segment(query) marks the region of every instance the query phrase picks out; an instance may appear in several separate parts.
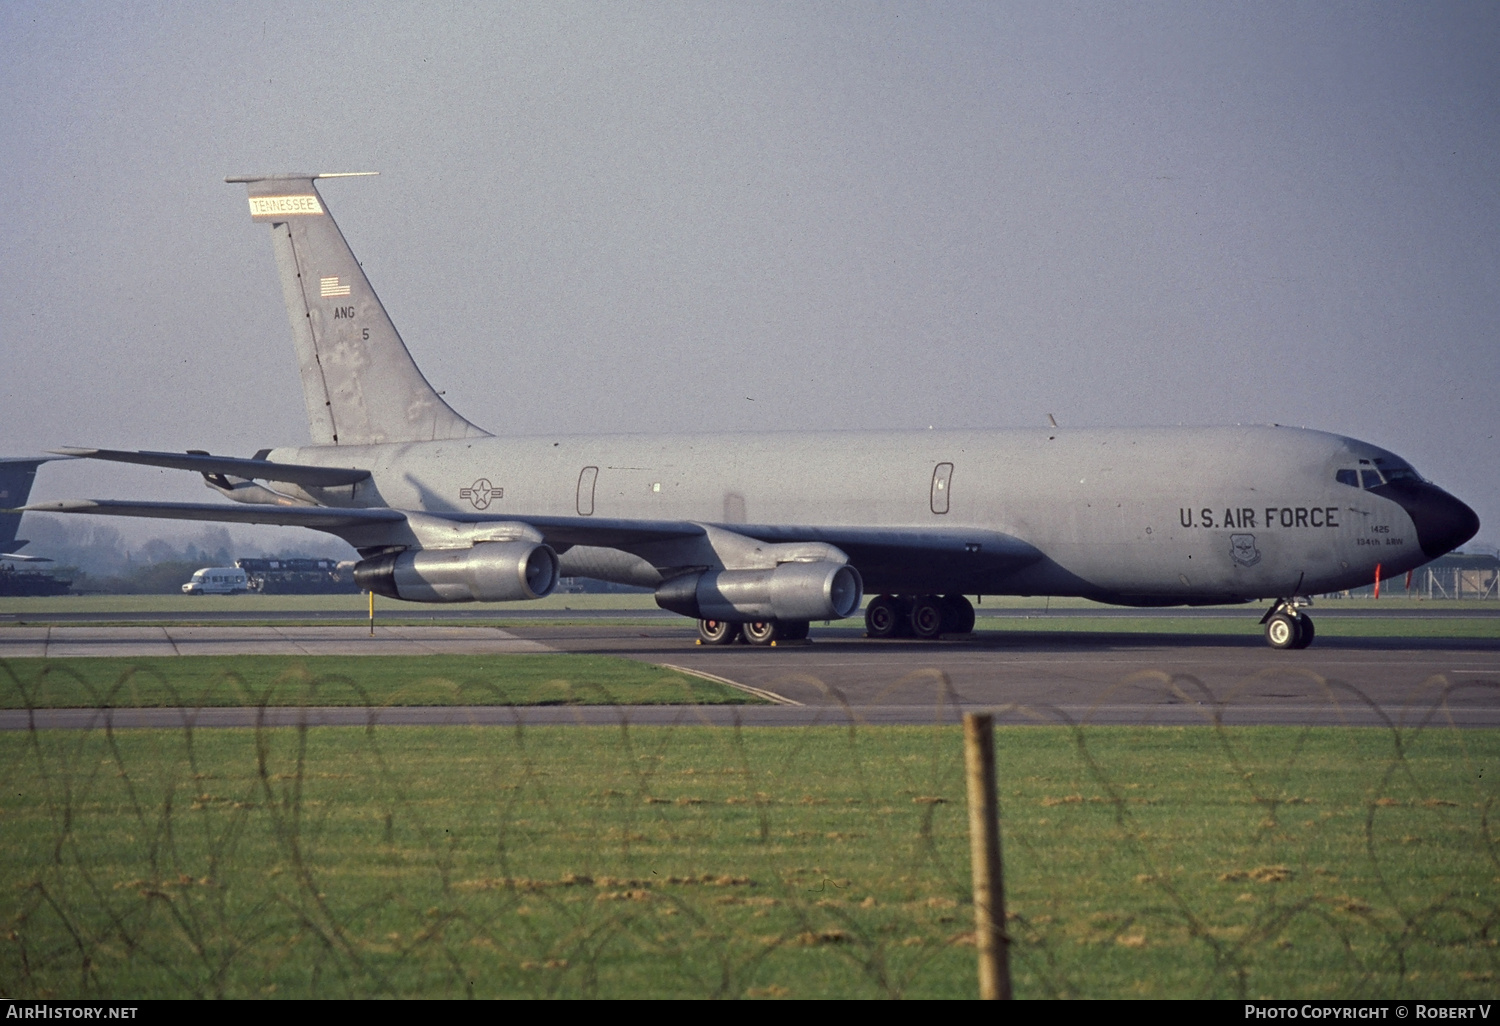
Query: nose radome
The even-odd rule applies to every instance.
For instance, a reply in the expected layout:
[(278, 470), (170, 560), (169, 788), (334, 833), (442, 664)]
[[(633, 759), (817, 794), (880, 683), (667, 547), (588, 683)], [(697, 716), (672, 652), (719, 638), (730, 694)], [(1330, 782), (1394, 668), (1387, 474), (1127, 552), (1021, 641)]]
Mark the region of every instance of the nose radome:
[(1398, 502), (1412, 519), (1422, 551), (1430, 559), (1435, 559), (1455, 549), (1476, 535), (1480, 526), (1477, 514), (1464, 503), (1436, 486), (1427, 483), (1400, 482), (1385, 485), (1372, 491)]
[(1429, 521), (1424, 525), (1422, 518), (1417, 520), (1419, 540), (1425, 553), (1435, 558), (1457, 548), (1476, 536), (1480, 528), (1480, 522), (1476, 513), (1464, 503), (1440, 489), (1436, 489), (1438, 494), (1435, 508), (1424, 510), (1421, 515)]

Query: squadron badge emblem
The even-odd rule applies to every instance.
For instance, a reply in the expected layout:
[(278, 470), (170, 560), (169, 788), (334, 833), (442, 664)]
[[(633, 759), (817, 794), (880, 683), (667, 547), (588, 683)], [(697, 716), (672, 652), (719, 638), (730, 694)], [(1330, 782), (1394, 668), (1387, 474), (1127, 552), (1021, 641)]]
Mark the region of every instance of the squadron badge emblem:
[(503, 498), (503, 488), (493, 487), (488, 479), (480, 478), (469, 487), (460, 489), (460, 498), (471, 502), (476, 510), (484, 510), (490, 505), (491, 501)]
[(1258, 551), (1255, 544), (1255, 536), (1251, 534), (1236, 534), (1231, 536), (1231, 550), (1233, 558), (1236, 563), (1247, 567), (1252, 566), (1260, 561), (1261, 555)]

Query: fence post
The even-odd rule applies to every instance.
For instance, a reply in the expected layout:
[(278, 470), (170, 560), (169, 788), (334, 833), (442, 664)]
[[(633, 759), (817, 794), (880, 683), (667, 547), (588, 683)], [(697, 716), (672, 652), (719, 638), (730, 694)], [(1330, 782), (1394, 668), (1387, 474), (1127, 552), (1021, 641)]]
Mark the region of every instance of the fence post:
[(963, 717), (976, 939), (981, 999), (1008, 999), (1012, 997), (1010, 979), (998, 813), (992, 715), (967, 713)]

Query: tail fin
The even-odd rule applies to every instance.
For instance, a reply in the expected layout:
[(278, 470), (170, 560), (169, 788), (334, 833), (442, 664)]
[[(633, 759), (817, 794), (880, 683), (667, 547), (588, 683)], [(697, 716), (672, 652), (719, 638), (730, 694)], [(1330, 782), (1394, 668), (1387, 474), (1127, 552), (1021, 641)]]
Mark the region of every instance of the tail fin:
[[(27, 502), (38, 467), (41, 463), (48, 462), (48, 457), (36, 458), (0, 458), (0, 510), (12, 510), (24, 506)], [(18, 541), (16, 537), (22, 516), (19, 512), (0, 512), (0, 553), (14, 553), (28, 543), (24, 540)]]
[(461, 417), (435, 392), (417, 367), (314, 185), (314, 179), (347, 175), (292, 174), (269, 176), (231, 176), (226, 182), (247, 184), (252, 219), (269, 224), (296, 348), (312, 440), (318, 444), (348, 445), (477, 437), (489, 434)]

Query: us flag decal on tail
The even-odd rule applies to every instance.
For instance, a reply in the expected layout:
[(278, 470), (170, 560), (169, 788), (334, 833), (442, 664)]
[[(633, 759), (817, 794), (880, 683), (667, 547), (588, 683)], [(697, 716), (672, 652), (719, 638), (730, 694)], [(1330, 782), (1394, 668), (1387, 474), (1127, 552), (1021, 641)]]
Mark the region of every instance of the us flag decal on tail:
[(349, 296), (351, 292), (351, 286), (341, 283), (339, 277), (322, 277), (320, 281), (320, 296), (323, 298)]

